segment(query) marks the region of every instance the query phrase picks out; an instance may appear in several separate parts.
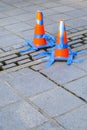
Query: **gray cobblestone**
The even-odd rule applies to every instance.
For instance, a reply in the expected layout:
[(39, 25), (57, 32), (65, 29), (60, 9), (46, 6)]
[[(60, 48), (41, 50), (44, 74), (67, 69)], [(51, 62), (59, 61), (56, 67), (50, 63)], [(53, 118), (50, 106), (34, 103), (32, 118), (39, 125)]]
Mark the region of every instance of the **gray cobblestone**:
[(2, 66), (2, 69), (5, 69), (3, 70), (14, 67), (17, 65), (14, 63), (10, 63), (12, 64), (8, 64), (4, 66)]
[(83, 38), (83, 35), (78, 35), (70, 38), (73, 40), (77, 40), (75, 39)]
[(0, 58), (0, 61), (3, 61), (15, 58), (18, 56), (15, 54), (11, 54), (13, 55), (9, 55), (5, 57)]
[(28, 55), (24, 55), (24, 56), (19, 57), (5, 61), (6, 64), (8, 64), (19, 61), (25, 59), (29, 57)]
[(19, 65), (24, 64), (31, 61), (30, 59), (27, 59), (17, 62)]
[(81, 44), (82, 40), (81, 39), (77, 39), (77, 40), (70, 41), (69, 43), (70, 45), (75, 44), (80, 42)]

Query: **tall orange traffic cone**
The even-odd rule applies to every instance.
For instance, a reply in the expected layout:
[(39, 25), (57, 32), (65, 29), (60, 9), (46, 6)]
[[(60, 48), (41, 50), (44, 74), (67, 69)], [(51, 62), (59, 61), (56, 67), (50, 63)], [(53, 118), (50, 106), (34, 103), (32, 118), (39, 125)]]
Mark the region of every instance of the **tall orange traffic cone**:
[(74, 56), (78, 54), (80, 54), (80, 51), (79, 53), (77, 52), (72, 52), (71, 48), (70, 48), (68, 43), (66, 29), (65, 24), (63, 20), (61, 20), (59, 24), (59, 27), (56, 39), (56, 42), (55, 49), (52, 50), (48, 52), (44, 52), (42, 53), (38, 56), (37, 57), (45, 55), (43, 56), (47, 55), (50, 56), (49, 60), (46, 66), (48, 67), (56, 60), (63, 60), (67, 61), (67, 63), (68, 65), (72, 63), (73, 62), (80, 62), (83, 60), (73, 60)]
[(34, 34), (33, 44), (38, 47), (41, 46), (48, 44), (47, 43), (46, 39), (43, 37), (45, 34), (44, 26), (43, 21), (43, 13), (39, 11), (37, 11), (36, 16), (36, 23), (35, 27)]
[(29, 45), (31, 47), (26, 50), (22, 50), (21, 52), (24, 52), (32, 50), (37, 50), (41, 48), (51, 47), (54, 46), (55, 38), (49, 35), (45, 34), (44, 24), (43, 17), (43, 13), (41, 11), (37, 11), (36, 16), (36, 22), (34, 32), (34, 36), (33, 41), (27, 40), (26, 39), (26, 43), (23, 45), (25, 46)]

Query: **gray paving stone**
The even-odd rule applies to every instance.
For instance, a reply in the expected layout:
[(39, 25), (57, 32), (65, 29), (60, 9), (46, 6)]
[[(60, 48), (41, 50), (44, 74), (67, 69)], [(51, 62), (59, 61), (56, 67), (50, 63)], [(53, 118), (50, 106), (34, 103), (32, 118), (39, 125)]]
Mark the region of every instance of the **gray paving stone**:
[(62, 124), (65, 128), (65, 129), (70, 130), (86, 130), (87, 128), (87, 105), (81, 107), (80, 108), (73, 111), (62, 116), (57, 118), (57, 121)]
[(19, 102), (9, 106), (10, 107), (5, 108), (1, 110), (0, 111), (0, 128), (4, 130), (27, 130), (31, 128), (35, 127), (45, 122), (46, 121), (48, 120), (41, 114), (30, 105), (27, 103), (23, 101), (22, 101), (20, 102)]
[[(13, 16), (22, 14), (27, 13), (27, 12), (21, 9), (17, 8), (16, 8), (13, 10), (4, 12), (4, 14), (6, 14), (8, 16)], [(19, 1), (19, 3), (20, 3), (20, 2)], [(17, 4), (18, 4), (18, 3), (17, 2)]]
[(27, 6), (31, 6), (33, 4), (29, 1), (25, 2), (27, 1), (20, 1), (19, 3), (17, 2), (12, 4), (15, 6), (19, 8), (26, 7)]
[(29, 99), (44, 111), (52, 117), (58, 116), (62, 114), (64, 114), (64, 113), (76, 108), (77, 107), (85, 103), (74, 96), (63, 89), (61, 88), (57, 88), (53, 90), (51, 90), (49, 91), (34, 97), (33, 97)]
[(15, 54), (11, 54), (13, 55), (10, 55), (0, 58), (0, 61), (4, 61), (10, 59), (16, 58), (18, 56)]
[[(80, 27), (82, 31), (82, 26), (85, 26), (87, 22), (87, 21), (80, 18), (77, 19), (71, 20), (66, 21), (68, 22), (66, 23), (73, 28), (74, 28), (80, 29)], [(80, 21), (80, 22), (79, 23), (79, 21)]]
[(74, 93), (78, 96), (84, 98), (86, 101), (87, 99), (87, 77), (85, 77), (80, 79), (79, 79), (68, 84), (64, 85), (65, 87)]
[[(15, 94), (8, 86), (5, 82), (1, 81), (1, 78), (0, 81), (0, 108), (5, 106), (6, 105), (11, 104), (9, 103), (13, 103), (21, 99), (20, 98), (20, 97)], [(0, 118), (1, 120), (1, 116)]]
[[(32, 30), (20, 31), (22, 32), (17, 32), (17, 34), (25, 39), (33, 40), (34, 34), (34, 29), (30, 29)], [(30, 22), (30, 21), (29, 20), (29, 22)], [(34, 24), (33, 25), (34, 27)]]
[(5, 14), (1, 13), (0, 14), (0, 19), (7, 17)]
[(27, 55), (26, 55), (12, 59), (9, 59), (4, 62), (7, 64), (8, 64), (19, 61), (30, 57)]
[(54, 63), (51, 67), (43, 69), (39, 72), (41, 72), (53, 80), (59, 84), (63, 84), (70, 81), (77, 79), (87, 74), (83, 71), (73, 66), (73, 64), (69, 66), (69, 64), (68, 66), (66, 62), (64, 63), (60, 61), (56, 61), (56, 63)]
[(56, 34), (58, 30), (58, 28), (57, 24), (53, 23), (55, 24), (52, 24), (45, 26), (46, 33), (47, 32), (51, 34)]
[[(31, 14), (30, 12), (28, 13), (22, 14), (14, 16), (13, 17), (13, 18), (18, 20), (21, 21), (27, 21), (35, 18), (35, 14)], [(26, 7), (25, 6), (25, 8), (26, 8)]]
[(78, 35), (70, 38), (73, 40), (76, 40), (77, 39), (85, 37), (82, 35)]
[[(18, 72), (15, 74), (13, 74), (13, 77), (9, 79), (7, 79), (8, 83), (9, 83), (11, 84), (13, 88), (18, 89), (16, 90), (20, 92), (18, 93), (20, 93), (24, 96), (32, 96), (44, 91), (57, 87), (57, 85), (56, 85), (52, 82), (37, 72), (35, 72), (30, 69), (29, 70), (28, 72), (24, 71), (27, 72), (23, 75), (20, 75), (20, 70), (19, 72)], [(19, 73), (18, 75), (17, 73), (18, 73)], [(32, 82), (33, 81), (35, 82)], [(47, 84), (44, 84), (45, 83)]]
[(84, 11), (79, 10), (75, 9), (77, 10), (73, 9), (75, 10), (67, 12), (67, 16), (68, 15), (72, 16), (72, 18), (74, 17), (78, 17), (81, 16), (79, 17), (86, 15), (86, 12)]
[(5, 34), (11, 33), (5, 29), (1, 28), (0, 29), (0, 36), (7, 35)]
[(54, 8), (55, 11), (60, 12), (64, 12), (64, 13), (68, 11), (72, 11), (73, 13), (74, 8), (67, 6), (62, 6), (64, 5), (61, 6), (57, 8), (58, 7)]
[(16, 62), (20, 65), (30, 62), (31, 60), (29, 58), (18, 62)]
[(32, 68), (37, 71), (41, 70), (46, 68), (45, 63), (40, 63), (42, 64), (35, 65), (30, 68)]
[(4, 53), (3, 52), (0, 48), (0, 53)]
[(10, 63), (12, 64), (8, 64), (4, 66), (2, 66), (2, 68), (3, 70), (11, 68), (16, 66), (16, 64), (14, 63)]
[(78, 44), (73, 44), (72, 47), (77, 48), (75, 47), (83, 46), (83, 44), (81, 43), (76, 43)]
[(8, 26), (12, 24), (18, 23), (20, 21), (11, 17), (6, 17), (8, 18), (1, 19), (0, 22), (0, 26), (7, 26), (8, 24)]
[(11, 25), (5, 27), (5, 28), (14, 32), (18, 32), (31, 29), (33, 28), (27, 24), (23, 23), (19, 22), (21, 23), (18, 23)]
[(15, 8), (7, 4), (2, 3), (1, 5), (0, 3), (0, 12), (3, 12), (14, 9)]
[(59, 127), (55, 124), (51, 122), (48, 122), (39, 127), (34, 129), (35, 130), (61, 130), (63, 129)]
[(83, 60), (84, 61), (79, 64), (76, 64), (76, 66), (82, 69), (86, 72), (87, 70), (87, 56), (85, 56), (82, 58)]
[(7, 35), (0, 37), (0, 47), (2, 47), (2, 48), (7, 46), (11, 46), (16, 44), (19, 43), (24, 42), (24, 40), (17, 36), (13, 34), (7, 34)]
[(3, 65), (0, 61), (0, 67)]
[(81, 40), (83, 39), (79, 39), (75, 40), (69, 42), (70, 45), (75, 44), (83, 41)]
[[(33, 5), (29, 6), (23, 7), (23, 10), (34, 13), (35, 15), (35, 13), (39, 8), (39, 10), (43, 10), (44, 8), (44, 7), (36, 5)], [(33, 10), (32, 11), (32, 9), (33, 9)]]

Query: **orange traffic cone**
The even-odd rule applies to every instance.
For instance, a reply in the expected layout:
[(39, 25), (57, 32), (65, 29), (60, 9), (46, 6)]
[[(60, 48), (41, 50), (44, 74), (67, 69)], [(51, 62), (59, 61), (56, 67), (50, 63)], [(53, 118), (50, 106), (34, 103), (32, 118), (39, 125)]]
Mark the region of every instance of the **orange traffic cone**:
[(43, 13), (41, 11), (37, 11), (36, 16), (36, 22), (34, 32), (34, 36), (33, 41), (27, 40), (26, 39), (26, 43), (22, 46), (29, 46), (31, 47), (26, 50), (23, 50), (19, 52), (24, 52), (32, 50), (37, 50), (41, 48), (52, 47), (56, 44), (54, 44), (55, 42), (55, 38), (49, 35), (45, 34), (44, 24), (43, 19)]
[(33, 44), (38, 47), (38, 46), (42, 46), (47, 44), (46, 40), (43, 36), (45, 35), (45, 33), (43, 21), (43, 13), (39, 11), (37, 11), (36, 16), (36, 23), (35, 27), (34, 34)]
[(69, 48), (67, 40), (67, 35), (64, 21), (61, 20), (60, 23), (57, 35), (56, 40), (56, 46), (54, 54), (55, 58), (61, 58), (59, 59), (64, 58), (68, 58), (69, 56), (69, 50), (68, 46)]
[(46, 52), (42, 54), (41, 55), (45, 54), (43, 55), (49, 55), (50, 57), (50, 58), (46, 66), (48, 67), (56, 60), (63, 60), (67, 61), (68, 66), (69, 65), (73, 62), (80, 62), (83, 60), (73, 60), (73, 59), (75, 55), (83, 53), (84, 52), (72, 52), (72, 51), (68, 44), (67, 37), (66, 29), (65, 24), (63, 20), (60, 21), (60, 22), (58, 31), (56, 39), (56, 44), (55, 49), (50, 51), (51, 52)]

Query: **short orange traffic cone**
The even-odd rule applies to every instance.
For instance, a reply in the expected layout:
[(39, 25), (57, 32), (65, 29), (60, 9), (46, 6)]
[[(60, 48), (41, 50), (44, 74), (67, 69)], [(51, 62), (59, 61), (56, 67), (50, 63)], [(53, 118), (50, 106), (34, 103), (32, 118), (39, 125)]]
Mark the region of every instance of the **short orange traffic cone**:
[(19, 52), (24, 52), (32, 50), (37, 50), (41, 48), (52, 47), (54, 46), (55, 38), (47, 34), (45, 34), (44, 24), (43, 17), (43, 13), (41, 11), (37, 11), (36, 16), (36, 22), (34, 32), (34, 36), (33, 41), (27, 40), (26, 39), (26, 44), (25, 42), (24, 46), (28, 46), (28, 45), (31, 47), (26, 50), (23, 50)]
[(62, 59), (67, 58), (69, 57), (69, 47), (68, 49), (69, 45), (68, 47), (67, 35), (64, 21), (61, 20), (60, 23), (57, 36), (56, 39), (56, 47), (54, 53), (55, 58), (62, 58), (60, 59), (64, 58)]
[(45, 55), (43, 56), (47, 55), (50, 56), (49, 60), (46, 66), (48, 67), (56, 60), (62, 60), (67, 61), (68, 66), (69, 65), (73, 62), (80, 62), (83, 60), (73, 60), (74, 56), (83, 52), (72, 52), (71, 48), (70, 48), (68, 43), (66, 29), (65, 24), (63, 20), (61, 20), (59, 25), (58, 34), (57, 32), (56, 42), (55, 49), (52, 50), (48, 52), (44, 52), (38, 56), (42, 56)]

